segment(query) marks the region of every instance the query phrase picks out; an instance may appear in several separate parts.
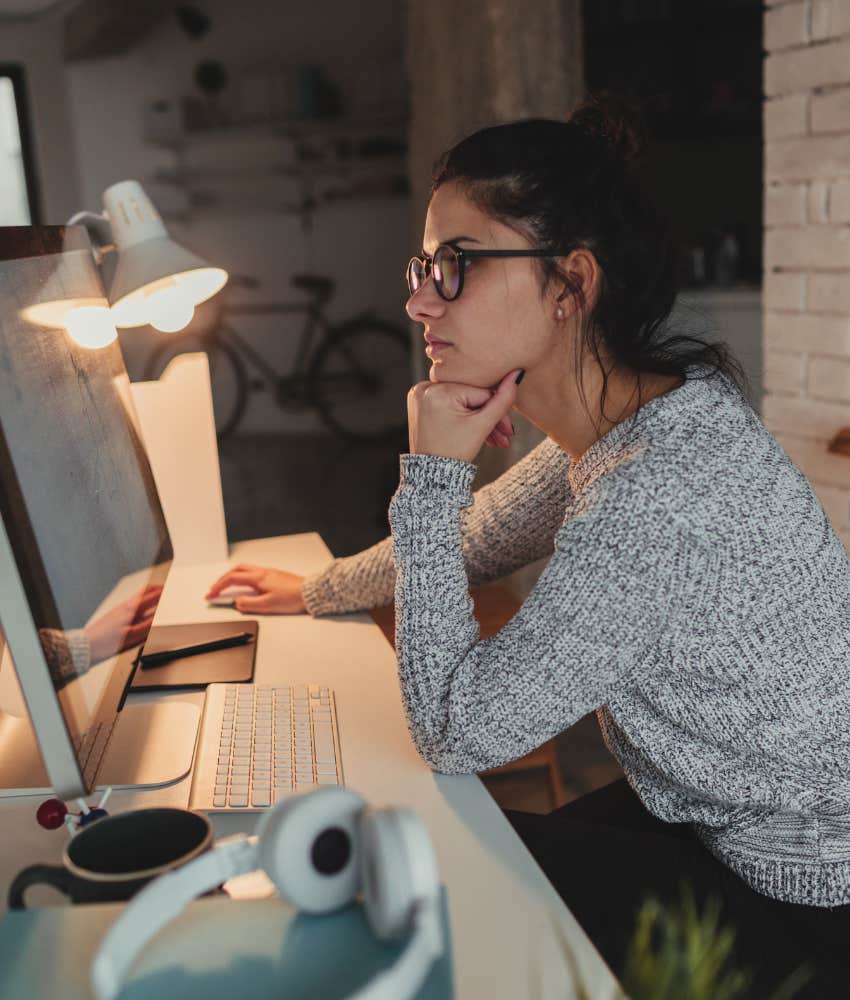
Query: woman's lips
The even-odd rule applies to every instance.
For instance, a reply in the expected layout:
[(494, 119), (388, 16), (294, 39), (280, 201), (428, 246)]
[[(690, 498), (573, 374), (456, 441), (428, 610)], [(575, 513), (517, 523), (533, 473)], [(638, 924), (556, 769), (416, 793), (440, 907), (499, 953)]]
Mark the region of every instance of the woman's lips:
[(450, 347), (453, 346), (451, 343), (442, 341), (435, 339), (429, 339), (425, 351), (427, 356), (432, 357), (436, 354), (441, 352)]

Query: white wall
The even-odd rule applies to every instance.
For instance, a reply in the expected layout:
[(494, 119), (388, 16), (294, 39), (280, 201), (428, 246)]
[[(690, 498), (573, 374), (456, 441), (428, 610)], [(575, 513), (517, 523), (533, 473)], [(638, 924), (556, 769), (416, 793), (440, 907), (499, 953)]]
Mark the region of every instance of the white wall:
[[(171, 17), (127, 56), (79, 63), (68, 66), (69, 98), (77, 141), (77, 161), (83, 195), (82, 206), (99, 211), (101, 191), (118, 180), (133, 178), (145, 184), (154, 200), (163, 207), (169, 191), (150, 182), (157, 169), (175, 165), (173, 152), (146, 144), (142, 129), (142, 108), (153, 99), (200, 94), (192, 78), (197, 64), (204, 59), (219, 59), (227, 68), (231, 80), (222, 102), (226, 108), (236, 103), (242, 73), (266, 66), (315, 62), (338, 84), (349, 107), (375, 91), (375, 66), (398, 67), (388, 85), (405, 89), (402, 61), (404, 5), (392, 0), (371, 0), (367, 19), (361, 6), (330, 0), (315, 0), (308, 4), (285, 4), (260, 0), (236, 4), (221, 0), (208, 0), (202, 6), (212, 19), (212, 29), (201, 41), (188, 38)], [(314, 270), (337, 279), (338, 292), (329, 312), (338, 320), (370, 306), (386, 318), (402, 322), (406, 294), (402, 271), (410, 254), (406, 197), (357, 198), (319, 209), (310, 235), (303, 231), (298, 216), (260, 209), (256, 195), (246, 210), (207, 209), (167, 223), (174, 236), (206, 258), (235, 272), (257, 276), (263, 284), (261, 291), (239, 294), (250, 301), (289, 298), (288, 281), (293, 272)], [(240, 330), (278, 365), (287, 364), (299, 332), (274, 317), (239, 319)], [(242, 429), (293, 431), (318, 429), (314, 418), (281, 413), (264, 394), (255, 394)], [(258, 150), (254, 140), (233, 131), (227, 158), (246, 164), (245, 190), (270, 180), (263, 172), (269, 149)], [(122, 333), (122, 343), (131, 373), (137, 377), (153, 343), (151, 333)], [(252, 163), (260, 177), (250, 174)]]

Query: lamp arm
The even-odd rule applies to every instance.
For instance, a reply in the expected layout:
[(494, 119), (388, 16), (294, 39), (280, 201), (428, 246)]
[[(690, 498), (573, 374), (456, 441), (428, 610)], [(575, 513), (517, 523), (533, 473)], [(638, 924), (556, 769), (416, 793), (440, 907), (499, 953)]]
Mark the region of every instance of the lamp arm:
[(114, 249), (114, 239), (111, 224), (106, 214), (99, 214), (87, 211), (83, 211), (75, 214), (67, 221), (66, 226), (82, 225), (87, 231), (94, 245), (95, 255), (99, 262), (107, 252)]

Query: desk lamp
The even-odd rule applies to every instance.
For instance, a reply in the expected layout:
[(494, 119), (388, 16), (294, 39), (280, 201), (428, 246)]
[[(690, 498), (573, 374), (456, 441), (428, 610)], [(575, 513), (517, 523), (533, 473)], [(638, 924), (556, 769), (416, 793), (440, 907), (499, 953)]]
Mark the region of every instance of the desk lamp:
[(224, 269), (212, 266), (171, 239), (159, 214), (138, 181), (128, 180), (110, 186), (102, 196), (104, 213), (100, 215), (89, 212), (78, 213), (69, 220), (68, 225), (82, 224), (87, 228), (95, 244), (115, 327), (126, 328), (149, 324), (163, 332), (178, 332), (191, 321), (196, 306), (216, 294), (228, 280), (228, 274)]
[(84, 212), (74, 215), (66, 225), (83, 225), (88, 232), (107, 293), (108, 309), (101, 298), (72, 298), (63, 292), (63, 281), (57, 277), (54, 290), (46, 285), (40, 303), (24, 310), (25, 319), (47, 326), (64, 327), (75, 341), (85, 347), (96, 348), (105, 346), (117, 338), (116, 327), (125, 328), (149, 324), (163, 332), (178, 332), (193, 319), (195, 307), (218, 292), (228, 280), (227, 271), (211, 265), (171, 239), (159, 214), (139, 183), (129, 180), (114, 184), (103, 193), (104, 214)]

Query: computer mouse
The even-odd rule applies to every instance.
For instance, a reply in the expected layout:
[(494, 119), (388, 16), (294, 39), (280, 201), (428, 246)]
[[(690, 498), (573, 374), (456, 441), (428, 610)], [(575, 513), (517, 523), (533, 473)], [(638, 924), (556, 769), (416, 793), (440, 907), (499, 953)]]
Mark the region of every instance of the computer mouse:
[(237, 599), (244, 596), (257, 596), (257, 591), (249, 587), (228, 587), (217, 596), (207, 599), (208, 606), (215, 607), (232, 607)]

